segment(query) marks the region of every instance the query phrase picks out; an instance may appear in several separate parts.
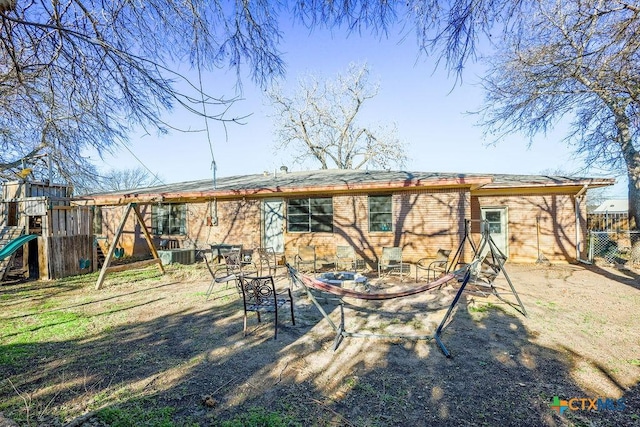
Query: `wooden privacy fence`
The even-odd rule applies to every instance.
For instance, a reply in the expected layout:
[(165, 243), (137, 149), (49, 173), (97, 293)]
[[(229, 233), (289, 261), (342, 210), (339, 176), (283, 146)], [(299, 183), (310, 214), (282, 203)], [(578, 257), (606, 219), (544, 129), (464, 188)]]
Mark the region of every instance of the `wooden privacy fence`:
[[(49, 257), (49, 271), (50, 279), (56, 279), (92, 271), (94, 270), (93, 265), (93, 238), (90, 236), (61, 236), (49, 237), (47, 240), (47, 249), (52, 256)], [(86, 268), (82, 268), (84, 265), (84, 260), (91, 260)]]
[(612, 231), (629, 230), (629, 224), (628, 213), (600, 213), (596, 214), (587, 214), (587, 224), (588, 230), (595, 231)]

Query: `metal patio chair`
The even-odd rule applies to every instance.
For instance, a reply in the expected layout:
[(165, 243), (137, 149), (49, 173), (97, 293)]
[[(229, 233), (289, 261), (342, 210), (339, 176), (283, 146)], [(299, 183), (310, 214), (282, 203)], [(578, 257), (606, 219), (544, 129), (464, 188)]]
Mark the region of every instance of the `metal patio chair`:
[(334, 267), (336, 271), (351, 271), (355, 272), (357, 267), (357, 263), (355, 251), (354, 247), (348, 246), (341, 246), (339, 244), (336, 248), (336, 258)]
[(253, 265), (247, 265), (242, 262), (240, 250), (232, 250), (222, 254), (222, 259), (223, 263), (219, 264), (214, 268), (205, 255), (203, 258), (208, 270), (211, 275), (212, 279), (206, 294), (206, 299), (208, 300), (217, 284), (227, 284), (226, 288), (228, 288), (230, 282), (235, 282), (234, 283), (239, 294), (241, 293), (239, 278), (244, 274), (257, 274), (257, 272)]
[(317, 261), (316, 257), (315, 246), (298, 246), (298, 252), (295, 258), (295, 265), (297, 270), (301, 271), (305, 271), (315, 273), (317, 269), (316, 261)]
[(257, 313), (258, 322), (261, 322), (261, 312), (274, 312), (274, 339), (277, 339), (278, 325), (278, 310), (289, 303), (292, 324), (295, 325), (293, 304), (294, 304), (290, 287), (280, 293), (276, 291), (275, 284), (272, 276), (258, 277), (251, 277), (242, 275), (240, 278), (240, 286), (243, 297), (243, 306), (244, 310), (243, 323), (243, 332), (245, 337), (247, 334), (247, 319), (249, 311)]
[(416, 264), (416, 270), (415, 277), (418, 282), (421, 271), (426, 271), (427, 275), (427, 281), (435, 280), (440, 274), (446, 273), (451, 250), (439, 249), (434, 257), (429, 257), (421, 258)]
[(382, 277), (381, 276), (383, 272), (387, 272), (390, 274), (394, 272), (399, 272), (401, 281), (405, 268), (410, 266), (403, 262), (402, 249), (401, 247), (383, 247), (381, 256), (378, 262), (378, 277)]
[(254, 263), (260, 276), (277, 276), (278, 271), (281, 270), (286, 273), (286, 268), (284, 264), (278, 263), (277, 255), (272, 247), (268, 247), (264, 248), (258, 248), (254, 250)]

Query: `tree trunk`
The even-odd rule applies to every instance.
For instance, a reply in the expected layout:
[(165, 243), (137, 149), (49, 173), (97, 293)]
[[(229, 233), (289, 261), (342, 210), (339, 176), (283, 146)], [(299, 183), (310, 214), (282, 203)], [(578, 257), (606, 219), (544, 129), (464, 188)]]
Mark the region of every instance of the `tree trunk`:
[(640, 176), (634, 176), (628, 175), (629, 182), (628, 187), (629, 217), (629, 229), (631, 230), (640, 231)]
[[(616, 124), (621, 151), (626, 165), (628, 182), (628, 212), (629, 230), (637, 232), (640, 228), (640, 153), (635, 149), (629, 127), (629, 118), (621, 111), (613, 110), (616, 115)], [(632, 264), (640, 264), (640, 236), (636, 233), (630, 233), (631, 245), (631, 256), (630, 260)]]
[(630, 153), (624, 157), (627, 162), (628, 192), (628, 217), (630, 234), (631, 244), (631, 258), (630, 260), (632, 264), (640, 264), (640, 175), (640, 153), (634, 149), (630, 143)]
[(630, 233), (631, 249), (630, 260), (632, 264), (640, 264), (640, 179), (637, 175), (634, 181), (632, 181), (632, 177), (629, 176), (628, 194), (629, 212), (628, 211), (629, 218), (629, 230), (633, 232)]

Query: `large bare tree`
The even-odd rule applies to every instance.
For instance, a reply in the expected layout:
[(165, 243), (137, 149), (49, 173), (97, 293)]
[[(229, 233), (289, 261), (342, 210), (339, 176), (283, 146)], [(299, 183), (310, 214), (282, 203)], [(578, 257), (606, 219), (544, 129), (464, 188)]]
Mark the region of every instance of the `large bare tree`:
[[(344, 2), (320, 0), (265, 1), (149, 0), (142, 2), (123, 0), (4, 0), (0, 9), (0, 170), (16, 168), (23, 159), (47, 152), (62, 176), (71, 181), (80, 172), (91, 174), (90, 161), (82, 157), (85, 148), (91, 147), (103, 152), (125, 143), (132, 128), (140, 125), (163, 133), (171, 127), (160, 119), (166, 110), (179, 106), (217, 120), (235, 120), (225, 115), (230, 98), (224, 95), (228, 88), (211, 86), (204, 94), (202, 81), (188, 81), (176, 71), (180, 62), (195, 68), (235, 68), (238, 73), (250, 73), (256, 82), (263, 85), (273, 77), (282, 75), (284, 67), (278, 47), (282, 34), (278, 25), (284, 13), (309, 26), (339, 26), (354, 32), (369, 31), (384, 36), (393, 25), (401, 21), (415, 30), (419, 50), (428, 53), (439, 52), (449, 68), (459, 69), (473, 52), (479, 36), (504, 17), (515, 16), (524, 0), (413, 0), (406, 2), (390, 2), (386, 0), (359, 0)], [(191, 87), (191, 91), (181, 92), (177, 87)]]
[(582, 0), (567, 2), (539, 0), (531, 10), (527, 31), (518, 31), (507, 37), (495, 56), (490, 59), (493, 66), (485, 81), (486, 99), (483, 121), (490, 131), (500, 135), (513, 132), (524, 132), (530, 135), (547, 131), (561, 119), (572, 118), (572, 129), (567, 139), (586, 160), (590, 164), (623, 171), (628, 179), (629, 214), (636, 227), (640, 226), (640, 159), (638, 135), (640, 123), (640, 8), (636, 3), (618, 0)]
[[(230, 101), (222, 95), (215, 97), (204, 93), (202, 82), (190, 82), (175, 70), (182, 61), (198, 68), (233, 67), (246, 61), (256, 80), (262, 81), (272, 74), (282, 73), (282, 65), (276, 47), (280, 35), (275, 28), (275, 19), (262, 2), (209, 2), (202, 0), (150, 0), (142, 2), (115, 0), (106, 2), (67, 0), (18, 0), (13, 9), (0, 13), (0, 170), (18, 166), (22, 160), (47, 152), (61, 174), (73, 182), (73, 172), (91, 170), (89, 163), (81, 154), (88, 146), (103, 152), (127, 141), (128, 133), (136, 126), (150, 127), (164, 133), (170, 126), (161, 120), (163, 112), (177, 105), (215, 120), (235, 120), (224, 115)], [(188, 87), (181, 92), (177, 87)]]
[(311, 158), (319, 163), (321, 168), (355, 169), (370, 166), (388, 169), (393, 165), (401, 166), (406, 162), (405, 145), (398, 139), (395, 124), (373, 126), (360, 124), (359, 120), (365, 105), (378, 94), (379, 85), (370, 81), (370, 71), (366, 64), (351, 64), (345, 73), (338, 73), (335, 79), (324, 79), (312, 74), (298, 80), (298, 86), (288, 95), (282, 88), (275, 88), (267, 93), (273, 105), (278, 150), (291, 149), (294, 153), (294, 160), (297, 164)]

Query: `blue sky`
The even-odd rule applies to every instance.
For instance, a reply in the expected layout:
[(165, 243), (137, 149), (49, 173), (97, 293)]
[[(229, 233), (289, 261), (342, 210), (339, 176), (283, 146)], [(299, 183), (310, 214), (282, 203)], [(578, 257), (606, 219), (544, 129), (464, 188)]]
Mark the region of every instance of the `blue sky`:
[[(435, 67), (436, 58), (419, 57), (413, 32), (402, 40), (402, 35), (392, 32), (387, 39), (326, 31), (309, 31), (300, 27), (285, 28), (281, 50), (288, 70), (283, 85), (295, 85), (298, 76), (309, 72), (325, 77), (333, 77), (336, 73), (345, 71), (350, 62), (368, 62), (372, 80), (380, 82), (380, 92), (363, 111), (359, 123), (396, 122), (401, 139), (407, 143), (409, 161), (403, 169), (415, 171), (537, 174), (546, 171), (564, 170), (569, 172), (580, 170), (583, 165), (562, 141), (562, 126), (549, 134), (539, 136), (530, 142), (523, 134), (509, 136), (496, 145), (483, 137), (483, 130), (476, 125), (477, 117), (466, 113), (480, 108), (483, 95), (478, 83), (481, 66), (470, 63), (462, 77), (462, 83), (456, 84), (455, 76)], [(245, 125), (227, 125), (226, 129), (216, 121), (209, 121), (210, 137), (217, 166), (217, 177), (274, 171), (284, 164), (291, 170), (314, 169), (314, 165), (294, 165), (286, 152), (274, 152), (274, 135), (270, 109), (262, 90), (245, 77), (243, 81), (242, 101), (235, 103), (230, 112), (239, 115), (249, 115)], [(134, 168), (142, 165), (157, 174), (166, 183), (212, 178), (212, 156), (206, 132), (184, 133), (173, 131), (167, 135), (132, 135), (129, 150), (122, 149), (100, 161), (102, 170), (113, 168)], [(230, 98), (236, 94), (234, 72), (221, 70), (203, 75), (205, 92)], [(183, 129), (204, 129), (204, 118), (177, 110), (166, 116), (169, 122)], [(621, 182), (607, 192), (610, 197), (626, 197), (625, 183)], [(616, 177), (611, 172), (589, 171), (580, 175)]]

